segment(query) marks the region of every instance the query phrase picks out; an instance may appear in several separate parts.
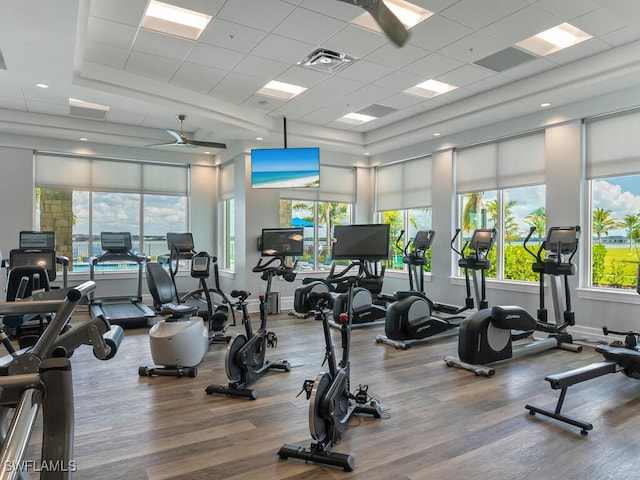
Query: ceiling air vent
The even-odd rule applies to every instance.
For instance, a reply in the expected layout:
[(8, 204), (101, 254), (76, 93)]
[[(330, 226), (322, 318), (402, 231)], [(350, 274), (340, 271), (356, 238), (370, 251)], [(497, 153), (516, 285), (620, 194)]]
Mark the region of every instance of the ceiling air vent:
[(326, 73), (333, 74), (343, 69), (353, 63), (356, 59), (345, 54), (322, 48), (318, 48), (302, 60), (298, 62), (298, 65)]

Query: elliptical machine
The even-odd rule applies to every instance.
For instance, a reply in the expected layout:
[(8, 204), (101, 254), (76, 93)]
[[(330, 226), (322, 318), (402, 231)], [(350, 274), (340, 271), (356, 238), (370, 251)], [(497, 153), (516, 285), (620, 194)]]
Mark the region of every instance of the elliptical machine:
[[(291, 444), (284, 444), (277, 453), (281, 459), (294, 458), (339, 467), (351, 472), (355, 467), (355, 461), (352, 455), (330, 451), (331, 447), (337, 443), (348, 426), (352, 416), (358, 414), (381, 418), (382, 408), (378, 401), (368, 396), (368, 386), (360, 384), (356, 393), (350, 393), (350, 364), (349, 360), (350, 340), (353, 311), (350, 303), (353, 297), (354, 285), (363, 274), (363, 261), (355, 261), (339, 274), (334, 274), (335, 264), (332, 268), (327, 281), (338, 285), (338, 290), (347, 289), (348, 311), (340, 315), (342, 354), (341, 360), (337, 364), (327, 314), (333, 306), (334, 297), (328, 292), (310, 294), (309, 301), (316, 304), (314, 309), (316, 320), (322, 321), (326, 349), (324, 357), (330, 371), (319, 373), (315, 380), (308, 379), (304, 381), (301, 393), (305, 392), (310, 403), (309, 410), (309, 425), (311, 436), (315, 441), (308, 447)], [(356, 274), (348, 275), (352, 270), (356, 270)]]
[(289, 362), (285, 360), (270, 362), (265, 359), (266, 349), (277, 347), (277, 337), (275, 333), (267, 331), (268, 306), (271, 290), (272, 279), (279, 276), (290, 282), (294, 281), (296, 274), (295, 270), (297, 260), (292, 268), (285, 265), (285, 258), (282, 254), (262, 263), (262, 257), (252, 271), (261, 274), (261, 278), (267, 282), (265, 294), (260, 296), (260, 326), (257, 332), (253, 332), (251, 321), (247, 308), (247, 299), (251, 293), (243, 290), (233, 290), (230, 295), (237, 300), (234, 308), (242, 312), (242, 323), (245, 328), (245, 333), (236, 335), (228, 342), (225, 360), (225, 368), (227, 376), (230, 381), (227, 385), (209, 385), (205, 390), (207, 394), (220, 394), (245, 397), (254, 400), (258, 398), (257, 391), (247, 387), (270, 370), (276, 370), (288, 372), (292, 369)]
[[(411, 242), (407, 243), (404, 249), (403, 262), (409, 266), (410, 291), (395, 292), (396, 301), (390, 304), (386, 311), (384, 335), (376, 335), (376, 343), (383, 343), (399, 349), (407, 349), (414, 345), (426, 343), (432, 340), (434, 336), (443, 336), (459, 326), (461, 317), (451, 316), (445, 318), (431, 316), (436, 309), (433, 302), (424, 294), (424, 272), (423, 267), (428, 261), (424, 254), (431, 246), (435, 233), (431, 230), (417, 231), (413, 243), (413, 251), (407, 251)], [(476, 297), (480, 308), (487, 308), (485, 281), (485, 271), (492, 266), (487, 254), (493, 247), (497, 233), (496, 229), (479, 229), (474, 231), (471, 238), (459, 252), (452, 246), (460, 232), (458, 228), (450, 246), (460, 257), (458, 265), (464, 269), (467, 294), (464, 308), (449, 306), (449, 311), (461, 312), (474, 307), (474, 299), (471, 295), (471, 285), (470, 270), (476, 292)], [(462, 254), (470, 244), (473, 253), (466, 255)], [(481, 273), (480, 285), (478, 285), (477, 272)], [(414, 285), (419, 289), (414, 291)]]
[[(566, 328), (575, 324), (574, 313), (571, 308), (568, 276), (576, 274), (576, 266), (571, 262), (577, 250), (580, 233), (580, 226), (550, 227), (536, 254), (525, 246), (535, 231), (533, 226), (524, 241), (525, 249), (536, 258), (531, 269), (539, 274), (540, 292), (540, 306), (537, 320), (520, 306), (497, 306), (479, 311), (462, 322), (459, 329), (458, 358), (447, 356), (443, 359), (449, 368), (453, 366), (471, 371), (478, 375), (490, 377), (495, 374), (495, 370), (490, 364), (501, 361), (516, 359), (535, 354), (554, 348), (558, 348), (580, 353), (582, 346), (572, 343), (572, 336), (566, 332)], [(545, 275), (549, 276), (555, 312), (555, 325), (547, 321), (547, 314), (544, 304), (544, 281)], [(533, 336), (535, 330), (548, 334), (547, 338), (534, 340), (525, 344), (514, 347), (512, 342)], [(564, 278), (565, 310), (561, 314), (558, 295), (560, 277)]]

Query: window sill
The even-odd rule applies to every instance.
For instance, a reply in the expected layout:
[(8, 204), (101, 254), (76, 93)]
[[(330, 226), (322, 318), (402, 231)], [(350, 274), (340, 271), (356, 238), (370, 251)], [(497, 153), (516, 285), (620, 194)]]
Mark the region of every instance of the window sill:
[(595, 300), (600, 301), (620, 303), (633, 304), (640, 305), (640, 296), (633, 290), (624, 290), (601, 288), (577, 288), (577, 297), (581, 299)]

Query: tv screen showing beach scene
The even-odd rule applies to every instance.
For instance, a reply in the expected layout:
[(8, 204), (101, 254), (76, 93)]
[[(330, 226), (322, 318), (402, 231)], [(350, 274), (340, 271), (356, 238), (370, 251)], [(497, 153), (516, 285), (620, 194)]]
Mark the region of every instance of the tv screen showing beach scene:
[(251, 188), (318, 188), (320, 181), (320, 160), (318, 147), (302, 148), (251, 149)]

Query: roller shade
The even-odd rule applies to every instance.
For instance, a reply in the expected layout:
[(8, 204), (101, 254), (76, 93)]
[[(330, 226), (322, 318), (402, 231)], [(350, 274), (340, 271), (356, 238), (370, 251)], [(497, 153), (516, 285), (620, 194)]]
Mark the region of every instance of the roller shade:
[(320, 165), (320, 183), (319, 188), (312, 188), (302, 189), (298, 188), (284, 189), (280, 190), (280, 198), (285, 199), (332, 202), (353, 203), (355, 196), (355, 169), (352, 167), (342, 167), (327, 165)]
[(120, 161), (68, 156), (35, 154), (35, 183), (37, 187), (50, 188), (80, 190), (177, 195), (188, 195), (188, 167), (183, 165), (156, 164), (131, 161)]
[(640, 126), (640, 111), (636, 111), (599, 118), (585, 120), (585, 134), (586, 174), (588, 178), (593, 178), (640, 173)]
[(230, 162), (220, 167), (219, 185), (220, 199), (222, 200), (226, 200), (234, 197), (235, 185), (235, 166), (234, 162)]
[(376, 168), (376, 209), (379, 211), (405, 209), (430, 206), (432, 202), (432, 160), (431, 155), (419, 158), (380, 167)]
[(456, 149), (456, 187), (458, 193), (494, 190), (498, 189), (540, 184), (545, 182), (545, 144), (543, 131), (529, 134), (475, 146)]

